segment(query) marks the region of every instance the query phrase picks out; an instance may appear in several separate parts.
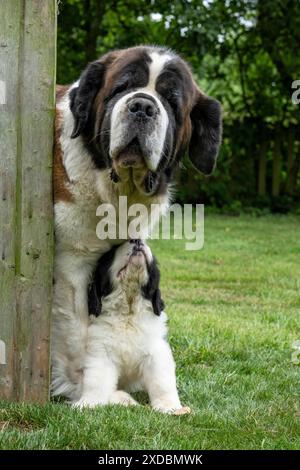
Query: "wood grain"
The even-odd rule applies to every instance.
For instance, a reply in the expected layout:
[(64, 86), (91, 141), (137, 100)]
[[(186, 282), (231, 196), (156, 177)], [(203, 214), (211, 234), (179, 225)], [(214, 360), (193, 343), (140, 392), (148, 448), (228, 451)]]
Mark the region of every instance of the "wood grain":
[(49, 393), (49, 348), (52, 282), (53, 245), (52, 184), (52, 163), (56, 45), (56, 0), (2, 0), (0, 20), (0, 81), (5, 83), (6, 93), (0, 104), (0, 307), (0, 339), (6, 344), (6, 364), (0, 364), (0, 399), (45, 402)]

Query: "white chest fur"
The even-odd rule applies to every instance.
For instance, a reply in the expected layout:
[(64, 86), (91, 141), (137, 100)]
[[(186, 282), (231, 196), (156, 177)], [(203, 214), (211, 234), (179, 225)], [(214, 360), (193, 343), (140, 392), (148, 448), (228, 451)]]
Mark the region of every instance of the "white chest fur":
[(152, 355), (154, 351), (167, 336), (166, 315), (163, 311), (159, 317), (153, 313), (153, 309), (149, 300), (144, 299), (141, 295), (129, 306), (127, 302), (123, 297), (123, 293), (114, 291), (114, 293), (106, 298), (103, 303), (102, 312), (99, 317), (92, 317), (91, 324), (89, 328), (87, 349), (89, 354), (98, 356), (99, 351), (105, 351), (113, 362), (118, 370), (119, 380), (126, 380), (127, 376), (138, 378), (142, 362)]
[(83, 371), (83, 387), (80, 399), (74, 402), (74, 406), (95, 406), (101, 404), (114, 403), (132, 405), (138, 404), (127, 392), (142, 390), (148, 391), (151, 404), (154, 408), (164, 412), (173, 412), (181, 408), (176, 386), (175, 365), (169, 345), (166, 339), (166, 316), (163, 312), (159, 317), (154, 314), (151, 304), (140, 295), (131, 306), (124, 298), (124, 294), (120, 289), (104, 299), (102, 312), (99, 317), (91, 319), (91, 323), (88, 329), (87, 346)]

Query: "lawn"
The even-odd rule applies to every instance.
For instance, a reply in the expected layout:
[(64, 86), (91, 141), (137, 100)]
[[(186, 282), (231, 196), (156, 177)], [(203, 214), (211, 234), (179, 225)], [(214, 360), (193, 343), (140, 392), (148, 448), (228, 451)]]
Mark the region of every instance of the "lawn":
[[(205, 220), (205, 247), (199, 252), (185, 251), (183, 241), (153, 241), (151, 245), (160, 262), (162, 274), (162, 289), (169, 317), (170, 339), (177, 364), (178, 385), (182, 402), (192, 408), (192, 415), (178, 417), (161, 415), (151, 410), (147, 405), (135, 408), (107, 407), (82, 412), (70, 409), (67, 405), (52, 403), (45, 406), (2, 404), (0, 410), (0, 449), (248, 449), (300, 449), (300, 367), (291, 362), (292, 342), (300, 338), (300, 218), (289, 216), (268, 216), (257, 218), (248, 216), (232, 217), (208, 215)], [(137, 398), (146, 404), (145, 395)]]

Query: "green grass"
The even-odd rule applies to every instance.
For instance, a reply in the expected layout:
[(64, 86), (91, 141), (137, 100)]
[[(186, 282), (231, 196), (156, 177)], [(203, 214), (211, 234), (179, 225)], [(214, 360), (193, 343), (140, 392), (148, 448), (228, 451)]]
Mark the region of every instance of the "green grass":
[(189, 405), (193, 411), (192, 415), (179, 417), (161, 415), (146, 406), (131, 409), (116, 407), (108, 407), (80, 412), (62, 404), (49, 404), (43, 407), (28, 405), (2, 404), (0, 410), (0, 449), (55, 449), (260, 449), (300, 449), (300, 368), (291, 362), (291, 343), (300, 338), (300, 219), (292, 216), (269, 216), (261, 218), (213, 216), (206, 216), (205, 245), (201, 252), (188, 252), (183, 249), (183, 241), (156, 241), (151, 244), (160, 262), (162, 274), (162, 287), (170, 321), (170, 339), (177, 364), (178, 385), (183, 404)]

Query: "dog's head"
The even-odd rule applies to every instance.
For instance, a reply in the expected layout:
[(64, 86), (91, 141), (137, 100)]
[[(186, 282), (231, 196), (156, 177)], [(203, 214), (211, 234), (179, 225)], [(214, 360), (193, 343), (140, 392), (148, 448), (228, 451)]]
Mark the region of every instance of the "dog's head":
[(89, 289), (89, 313), (97, 316), (101, 313), (102, 305), (106, 298), (116, 295), (120, 291), (124, 293), (129, 303), (140, 296), (148, 300), (152, 303), (153, 312), (158, 316), (163, 311), (164, 306), (159, 287), (160, 274), (156, 260), (153, 256), (149, 246), (141, 240), (129, 240), (118, 246), (114, 247), (100, 258)]
[(186, 63), (177, 55), (168, 49), (148, 46), (141, 46), (112, 52), (89, 65), (83, 73), (79, 81), (70, 91), (71, 108), (74, 118), (74, 125), (72, 139), (82, 135), (91, 152), (96, 165), (100, 168), (113, 168), (113, 179), (117, 182), (128, 172), (143, 171), (143, 177), (139, 182), (141, 192), (150, 193), (156, 192), (158, 180), (163, 177), (168, 179), (185, 151), (188, 149), (190, 158), (195, 167), (205, 174), (210, 174), (214, 168), (221, 138), (221, 111), (219, 102), (207, 96), (199, 90)]

